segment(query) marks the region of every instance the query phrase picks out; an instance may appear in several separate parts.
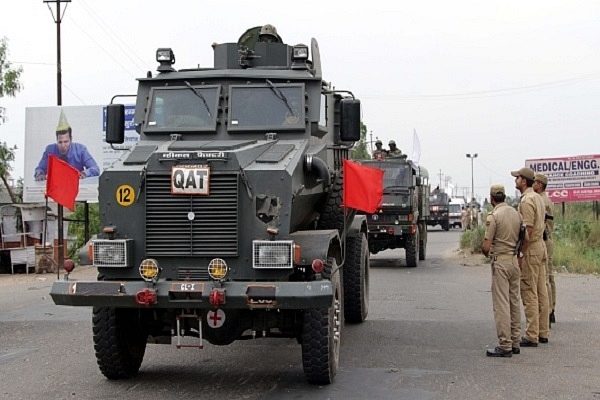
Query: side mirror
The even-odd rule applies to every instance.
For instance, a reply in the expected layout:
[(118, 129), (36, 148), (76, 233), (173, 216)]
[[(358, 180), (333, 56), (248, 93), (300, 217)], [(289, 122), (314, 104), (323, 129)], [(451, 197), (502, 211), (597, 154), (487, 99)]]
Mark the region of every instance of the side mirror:
[(345, 142), (355, 142), (360, 140), (360, 101), (352, 98), (341, 99), (340, 124), (340, 139)]
[(416, 186), (421, 186), (422, 184), (421, 177), (416, 177)]
[(122, 104), (111, 104), (107, 106), (106, 113), (106, 142), (110, 144), (121, 144), (124, 142), (125, 132), (125, 116), (124, 109), (126, 107)]

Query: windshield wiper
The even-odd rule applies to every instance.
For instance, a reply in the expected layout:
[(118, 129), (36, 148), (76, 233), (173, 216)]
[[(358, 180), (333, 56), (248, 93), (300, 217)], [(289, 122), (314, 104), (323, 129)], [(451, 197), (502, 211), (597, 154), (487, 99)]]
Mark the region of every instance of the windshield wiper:
[(205, 107), (209, 117), (213, 118), (212, 117), (209, 107), (205, 98), (202, 94), (201, 92), (200, 92), (195, 88), (187, 81), (184, 81), (185, 85), (193, 91), (195, 95), (199, 97), (202, 101)]
[(296, 116), (294, 112), (290, 106), (286, 97), (281, 91), (281, 90), (274, 85), (269, 79), (266, 79), (267, 84), (268, 84), (270, 89), (275, 95), (278, 98), (283, 102), (290, 112), (291, 112), (292, 116)]

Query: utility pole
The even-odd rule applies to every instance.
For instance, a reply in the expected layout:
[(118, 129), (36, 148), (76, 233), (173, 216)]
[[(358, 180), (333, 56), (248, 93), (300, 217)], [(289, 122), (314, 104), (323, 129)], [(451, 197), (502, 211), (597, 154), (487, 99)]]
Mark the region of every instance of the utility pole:
[(441, 190), (443, 186), (442, 185), (442, 180), (443, 174), (440, 168), (438, 175), (439, 179), (439, 186), (438, 186), (440, 189)]
[[(67, 7), (71, 0), (43, 0), (43, 2), (47, 4), (57, 28), (57, 106), (62, 106), (62, 77), (61, 54), (61, 39), (60, 28), (62, 20)], [(63, 206), (59, 204), (58, 207), (58, 217), (57, 215), (58, 223), (58, 246), (57, 275), (60, 279), (60, 269), (64, 263), (64, 251)], [(56, 16), (54, 13), (49, 3), (56, 3)], [(61, 3), (66, 4), (61, 14)]]

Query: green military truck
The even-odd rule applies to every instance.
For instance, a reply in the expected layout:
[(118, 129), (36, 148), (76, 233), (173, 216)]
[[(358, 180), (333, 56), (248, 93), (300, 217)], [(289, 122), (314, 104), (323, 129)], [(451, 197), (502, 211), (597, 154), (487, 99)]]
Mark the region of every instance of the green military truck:
[(405, 158), (388, 158), (380, 160), (369, 160), (361, 161), (361, 164), (384, 170), (383, 185), (383, 197), (380, 207), (372, 214), (367, 215), (369, 252), (374, 254), (387, 249), (404, 248), (406, 253), (406, 263), (408, 267), (417, 267), (419, 260), (425, 260), (427, 243), (427, 224), (429, 213), (429, 200), (430, 188), (428, 171), (424, 167), (420, 166)]
[(427, 222), (428, 226), (435, 226), (439, 225), (445, 231), (449, 231), (450, 225), (450, 198), (447, 193), (439, 190), (434, 190), (431, 194), (429, 200), (430, 207), (429, 218)]
[[(286, 45), (278, 35), (271, 41), (261, 41), (258, 27), (249, 30), (235, 43), (214, 44), (214, 68), (174, 69), (175, 56), (170, 48), (159, 48), (156, 54), (158, 73), (139, 79), (134, 121), (141, 138), (133, 149), (100, 175), (99, 202), (103, 232), (92, 242), (93, 262), (99, 273), (97, 281), (55, 281), (50, 294), (57, 305), (93, 306), (93, 342), (99, 369), (109, 379), (129, 378), (138, 372), (148, 343), (175, 344), (177, 348), (202, 348), (205, 344), (226, 345), (238, 340), (265, 338), (295, 338), (301, 346), (302, 364), (307, 381), (314, 384), (332, 383), (338, 367), (344, 322), (362, 323), (367, 318), (369, 260), (366, 217), (342, 208), (343, 188), (342, 166), (352, 146), (360, 137), (360, 103), (349, 90), (339, 90), (323, 78), (318, 42), (313, 38), (310, 45)], [(106, 108), (106, 142), (113, 145), (124, 141), (124, 105), (112, 104)]]

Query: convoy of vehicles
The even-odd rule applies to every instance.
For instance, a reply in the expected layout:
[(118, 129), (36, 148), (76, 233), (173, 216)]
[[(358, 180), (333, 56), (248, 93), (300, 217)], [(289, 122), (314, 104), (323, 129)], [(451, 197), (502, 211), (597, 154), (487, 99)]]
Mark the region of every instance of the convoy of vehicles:
[(405, 158), (385, 158), (381, 160), (370, 160), (360, 161), (364, 165), (379, 168), (384, 171), (383, 184), (383, 196), (381, 205), (375, 213), (367, 215), (368, 227), (368, 242), (370, 253), (374, 254), (387, 249), (404, 248), (406, 253), (406, 263), (408, 267), (417, 267), (418, 261), (426, 259), (427, 236), (427, 222), (430, 211), (429, 202), (430, 188), (428, 171), (423, 167), (415, 164)]
[[(260, 41), (260, 27), (249, 29), (238, 42), (214, 45), (214, 67), (175, 70), (173, 50), (164, 48), (157, 50), (158, 74), (139, 79), (134, 121), (141, 139), (131, 151), (102, 173), (98, 186), (102, 233), (93, 242), (93, 263), (99, 273), (97, 281), (56, 281), (50, 293), (56, 305), (93, 306), (93, 343), (100, 370), (108, 379), (128, 378), (138, 373), (148, 343), (175, 344), (177, 348), (203, 348), (205, 340), (214, 345), (227, 345), (237, 340), (270, 337), (295, 338), (301, 346), (302, 362), (307, 381), (323, 385), (333, 381), (338, 367), (344, 322), (362, 323), (368, 315), (369, 254), (366, 216), (342, 209), (342, 164), (354, 142), (360, 139), (360, 103), (349, 91), (337, 89), (323, 78), (319, 46), (314, 38), (309, 46)], [(422, 213), (426, 178), (422, 170), (406, 163), (406, 183), (389, 189), (387, 197), (396, 219), (391, 221), (398, 246), (405, 246), (414, 266), (418, 255), (424, 259), (426, 239)], [(106, 142), (112, 145), (124, 142), (124, 105), (112, 104), (106, 108)]]

